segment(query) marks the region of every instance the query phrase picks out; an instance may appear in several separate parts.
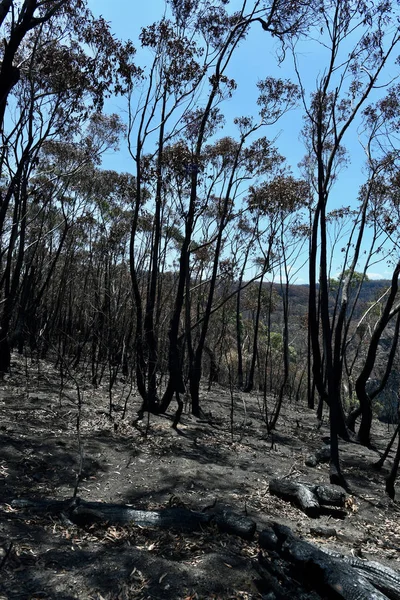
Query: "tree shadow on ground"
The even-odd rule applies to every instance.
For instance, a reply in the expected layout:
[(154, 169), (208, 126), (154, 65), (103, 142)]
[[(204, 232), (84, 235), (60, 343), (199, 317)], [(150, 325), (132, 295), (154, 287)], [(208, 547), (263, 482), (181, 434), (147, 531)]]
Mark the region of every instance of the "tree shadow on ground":
[[(13, 532), (16, 552), (12, 553), (3, 575), (0, 591), (10, 600), (35, 597), (70, 599), (98, 597), (96, 593), (106, 598), (128, 597), (133, 598), (151, 598), (155, 600), (173, 600), (189, 596), (195, 589), (200, 599), (242, 588), (257, 577), (250, 559), (240, 555), (245, 542), (213, 531), (187, 533), (132, 527), (122, 540), (112, 536), (107, 530), (79, 530), (75, 527), (62, 531), (61, 524), (53, 523), (53, 536), (48, 539), (40, 534), (40, 526), (14, 518), (15, 528)], [(42, 526), (47, 527), (43, 517)], [(127, 595), (120, 597), (123, 590)]]
[[(53, 494), (61, 487), (71, 490), (71, 497), (73, 492), (80, 463), (80, 458), (76, 446), (57, 439), (43, 441), (27, 435), (22, 438), (13, 439), (11, 435), (1, 434), (0, 439), (0, 460), (4, 467), (2, 486), (0, 490), (0, 503), (8, 503), (14, 498), (28, 495), (33, 497)], [(86, 455), (83, 460), (82, 468), (84, 477), (90, 477), (104, 470), (104, 465), (92, 456)]]

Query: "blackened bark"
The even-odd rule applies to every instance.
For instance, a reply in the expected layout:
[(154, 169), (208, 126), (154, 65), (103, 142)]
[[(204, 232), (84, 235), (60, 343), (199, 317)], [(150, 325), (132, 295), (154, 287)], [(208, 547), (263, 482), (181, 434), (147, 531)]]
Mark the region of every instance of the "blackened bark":
[(375, 364), (378, 347), (382, 334), (391, 318), (397, 313), (400, 307), (397, 307), (393, 313), (392, 309), (398, 289), (398, 279), (400, 272), (400, 262), (398, 262), (393, 273), (390, 291), (385, 306), (372, 334), (364, 365), (356, 381), (355, 386), (356, 393), (360, 403), (361, 417), (361, 422), (358, 434), (360, 443), (366, 446), (370, 446), (370, 433), (372, 421), (372, 406), (371, 399), (366, 390), (367, 383)]
[(278, 400), (268, 428), (270, 431), (276, 427), (276, 424), (279, 417), (284, 397), (287, 391), (289, 376), (290, 360), (289, 337), (289, 327), (288, 323), (289, 313), (289, 279), (286, 261), (285, 259), (285, 272), (286, 278), (285, 287), (281, 283), (282, 295), (283, 317), (284, 320), (283, 325), (283, 359), (284, 367), (283, 380), (280, 387)]
[[(149, 406), (146, 385), (146, 366), (144, 354), (143, 325), (143, 310), (141, 292), (139, 285), (138, 276), (135, 258), (135, 242), (138, 225), (139, 215), (139, 210), (142, 202), (141, 191), (142, 180), (140, 156), (139, 151), (136, 162), (137, 166), (136, 179), (135, 206), (132, 220), (129, 251), (130, 255), (130, 273), (133, 297), (136, 311), (136, 327), (134, 344), (135, 352), (135, 366), (136, 380), (138, 391), (142, 399), (142, 406), (138, 412), (139, 418), (143, 418), (144, 411), (154, 408)], [(138, 147), (141, 147), (138, 142)]]
[(391, 449), (394, 443), (396, 438), (400, 431), (400, 423), (399, 423), (396, 428), (383, 454), (380, 458), (374, 465), (374, 467), (378, 470), (380, 470), (388, 456)]
[(397, 316), (394, 332), (393, 334), (391, 348), (386, 366), (385, 372), (381, 380), (379, 385), (373, 390), (369, 394), (372, 401), (377, 395), (383, 391), (387, 383), (389, 378), (392, 371), (394, 361), (396, 354), (398, 344), (400, 328), (400, 311)]
[(347, 425), (348, 429), (352, 432), (355, 432), (355, 427), (356, 421), (359, 417), (361, 414), (361, 407), (359, 406), (352, 410), (348, 416), (347, 421)]
[[(292, 502), (300, 507), (302, 511), (310, 517), (317, 517), (328, 512), (327, 506), (343, 508), (345, 506), (346, 494), (341, 490), (336, 487), (328, 485), (316, 485), (280, 478), (282, 479), (272, 479), (269, 483), (269, 489), (270, 493), (288, 501)], [(332, 508), (332, 514), (342, 514), (344, 511), (336, 511)]]
[[(8, 339), (10, 331), (10, 325), (13, 314), (15, 310), (17, 296), (25, 251), (25, 242), (27, 218), (27, 205), (28, 165), (24, 165), (25, 169), (22, 179), (18, 182), (18, 186), (16, 192), (13, 216), (13, 225), (6, 261), (6, 266), (3, 274), (4, 288), (4, 298), (3, 309), (1, 317), (1, 327), (4, 337)], [(17, 247), (15, 258), (14, 254), (15, 247)]]
[(9, 372), (11, 360), (11, 354), (9, 342), (6, 333), (0, 328), (0, 380), (3, 380), (4, 374)]
[(397, 475), (400, 462), (400, 433), (398, 436), (398, 444), (395, 457), (393, 461), (392, 467), (389, 475), (386, 480), (385, 488), (387, 493), (393, 501), (395, 497), (395, 488), (394, 486)]
[(308, 408), (313, 409), (315, 408), (315, 384), (314, 379), (312, 375), (312, 351), (311, 342), (310, 329), (308, 326), (307, 335), (307, 402)]
[[(162, 413), (170, 403), (174, 392), (181, 392), (183, 380), (182, 371), (178, 374), (177, 369), (181, 352), (178, 347), (180, 321), (184, 300), (184, 293), (190, 266), (190, 248), (197, 207), (198, 170), (194, 168), (191, 173), (190, 200), (185, 222), (185, 233), (180, 254), (177, 292), (168, 335), (169, 339), (169, 381), (161, 403)], [(199, 126), (195, 149), (192, 160), (194, 165), (198, 165), (203, 145), (206, 127), (211, 115), (214, 101), (219, 92), (221, 79), (234, 49), (241, 39), (249, 23), (239, 22), (230, 32), (216, 62), (214, 74), (210, 79), (212, 86)], [(210, 291), (199, 341), (194, 356), (194, 362), (190, 366), (189, 373), (192, 398), (192, 411), (193, 415), (199, 415), (199, 385), (201, 377), (201, 364), (204, 345), (210, 317), (212, 313), (212, 304), (215, 282), (210, 284)], [(219, 255), (219, 249), (222, 243), (222, 232), (220, 227), (217, 242), (216, 255)], [(229, 199), (227, 194), (221, 222), (226, 218)], [(216, 279), (216, 261), (214, 261), (213, 274)], [(230, 188), (234, 184), (232, 178)]]
[(212, 310), (219, 265), (223, 241), (223, 234), (229, 218), (231, 203), (231, 194), (234, 184), (238, 164), (244, 143), (247, 136), (242, 136), (241, 140), (235, 155), (229, 180), (222, 208), (215, 248), (212, 273), (209, 288), (208, 296), (197, 347), (194, 353), (194, 360), (192, 360), (189, 370), (190, 389), (192, 404), (192, 414), (196, 416), (200, 416), (199, 391), (202, 372), (202, 358)]
[(258, 339), (259, 327), (261, 311), (261, 304), (263, 284), (263, 277), (261, 277), (259, 284), (258, 290), (257, 303), (256, 313), (254, 321), (254, 326), (252, 356), (248, 375), (246, 385), (243, 391), (246, 393), (250, 393), (253, 389), (254, 385), (254, 380), (255, 370), (258, 353)]
[(239, 389), (242, 389), (244, 384), (243, 367), (242, 339), (242, 330), (243, 326), (241, 310), (241, 290), (244, 274), (245, 264), (246, 266), (248, 252), (246, 252), (246, 259), (244, 262), (240, 275), (238, 285), (238, 290), (236, 300), (236, 343), (238, 362), (237, 371), (238, 385)]
[[(296, 537), (288, 527), (277, 523), (271, 523), (269, 527), (260, 533), (259, 539), (260, 545), (275, 557), (279, 556), (285, 560), (284, 568), (278, 575), (279, 584), (272, 588), (277, 592), (276, 597), (280, 599), (298, 597), (300, 587), (290, 591), (290, 595), (280, 595), (283, 585), (287, 585), (287, 571), (290, 576), (289, 583), (293, 582), (292, 578), (320, 594), (323, 598), (351, 600), (396, 600), (400, 599), (399, 588), (400, 577), (396, 571), (372, 561), (366, 561), (321, 549)], [(259, 560), (263, 568), (261, 572), (269, 583), (276, 570), (275, 561), (267, 560), (260, 552)], [(277, 579), (275, 575), (272, 579), (272, 584)]]
[(239, 389), (243, 389), (244, 383), (243, 364), (242, 341), (242, 332), (243, 326), (241, 308), (241, 293), (245, 271), (252, 243), (247, 244), (238, 282), (238, 287), (236, 299), (236, 345), (238, 365), (237, 366), (237, 384)]
[[(394, 334), (392, 339), (392, 343), (390, 352), (384, 375), (383, 376), (379, 385), (373, 391), (368, 394), (370, 400), (373, 400), (385, 387), (391, 373), (396, 352), (398, 343), (400, 327), (400, 311), (397, 317)], [(361, 405), (360, 405), (353, 409), (350, 413), (347, 420), (347, 424), (349, 429), (353, 432), (355, 431), (355, 424), (358, 417), (362, 414)]]
[(70, 520), (79, 526), (86, 526), (102, 522), (111, 525), (124, 525), (133, 523), (139, 526), (145, 526), (167, 528), (183, 531), (192, 531), (200, 529), (208, 525), (216, 525), (221, 532), (239, 536), (248, 540), (253, 539), (256, 529), (256, 524), (252, 519), (227, 509), (219, 511), (201, 512), (179, 507), (173, 508), (164, 508), (157, 510), (139, 510), (123, 504), (111, 504), (96, 502), (87, 502), (79, 498), (67, 500), (32, 500), (18, 499), (12, 501), (12, 505), (17, 508), (39, 514), (43, 513), (67, 516)]
[(219, 366), (216, 359), (215, 353), (209, 346), (205, 345), (204, 347), (204, 351), (208, 356), (210, 361), (209, 384), (209, 388), (210, 390), (213, 383), (218, 383), (219, 373)]
[(157, 294), (157, 288), (159, 273), (159, 259), (161, 239), (162, 186), (162, 175), (164, 144), (165, 116), (167, 97), (167, 88), (163, 92), (161, 115), (161, 122), (159, 133), (157, 156), (157, 179), (155, 205), (155, 211), (153, 223), (153, 230), (151, 254), (151, 261), (147, 294), (146, 309), (144, 320), (144, 333), (148, 355), (147, 376), (147, 402), (150, 408), (158, 405), (157, 390), (158, 348), (158, 337), (155, 327), (155, 314)]
[(320, 513), (320, 505), (316, 496), (307, 486), (294, 481), (283, 479), (272, 479), (269, 483), (269, 490), (271, 494), (281, 497), (282, 499), (291, 501), (297, 504), (301, 509), (306, 514), (310, 517), (317, 517)]

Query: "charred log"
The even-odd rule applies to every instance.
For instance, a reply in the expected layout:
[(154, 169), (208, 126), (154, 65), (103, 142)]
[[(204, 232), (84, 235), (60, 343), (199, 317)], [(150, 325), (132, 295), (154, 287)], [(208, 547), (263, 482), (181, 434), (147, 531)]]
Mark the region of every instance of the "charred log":
[(272, 479), (269, 483), (269, 489), (270, 493), (300, 506), (301, 510), (311, 517), (317, 517), (320, 513), (320, 505), (316, 496), (309, 488), (302, 484), (297, 482), (284, 479)]
[(300, 507), (302, 511), (310, 517), (317, 517), (321, 514), (327, 514), (327, 512), (335, 513), (338, 517), (343, 518), (343, 511), (335, 511), (327, 507), (345, 507), (346, 494), (340, 489), (331, 485), (313, 485), (285, 479), (272, 479), (269, 484), (269, 489), (270, 493), (295, 504)]
[(95, 502), (87, 502), (79, 498), (73, 500), (61, 501), (51, 501), (47, 500), (33, 501), (20, 499), (12, 502), (12, 507), (24, 509), (34, 513), (46, 513), (58, 516), (62, 515), (78, 526), (88, 526), (98, 523), (105, 523), (109, 525), (136, 525), (144, 527), (156, 527), (177, 529), (181, 531), (192, 531), (208, 525), (214, 524), (223, 532), (239, 536), (245, 539), (250, 539), (254, 536), (256, 529), (255, 522), (243, 515), (238, 514), (228, 510), (209, 512), (193, 511), (182, 507), (166, 508), (151, 511), (135, 509), (126, 505)]

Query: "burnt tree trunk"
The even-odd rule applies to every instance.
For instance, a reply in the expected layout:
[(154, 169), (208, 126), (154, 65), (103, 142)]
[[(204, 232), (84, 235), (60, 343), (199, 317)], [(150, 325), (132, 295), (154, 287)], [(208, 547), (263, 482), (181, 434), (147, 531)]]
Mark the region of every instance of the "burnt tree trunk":
[(360, 443), (366, 446), (370, 446), (370, 433), (372, 421), (372, 408), (371, 399), (366, 390), (366, 386), (375, 364), (378, 347), (382, 334), (391, 318), (400, 310), (400, 305), (393, 310), (392, 309), (396, 296), (398, 288), (398, 279), (400, 272), (400, 263), (399, 261), (393, 273), (390, 291), (387, 301), (381, 316), (378, 321), (372, 334), (364, 365), (356, 381), (355, 387), (357, 396), (360, 402), (361, 422), (358, 434)]

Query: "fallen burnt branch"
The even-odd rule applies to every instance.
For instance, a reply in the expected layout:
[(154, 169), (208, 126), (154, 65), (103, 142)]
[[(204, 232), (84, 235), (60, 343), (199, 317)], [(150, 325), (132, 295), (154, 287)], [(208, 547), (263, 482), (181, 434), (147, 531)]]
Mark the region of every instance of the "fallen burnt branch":
[[(324, 596), (346, 600), (400, 600), (400, 574), (393, 570), (378, 563), (340, 556), (335, 553), (329, 554), (313, 545), (296, 537), (288, 527), (274, 523), (260, 533), (259, 540), (260, 546), (268, 551), (268, 553), (279, 557), (288, 563), (287, 569), (292, 577), (311, 589)], [(269, 582), (274, 575), (270, 568), (271, 560), (261, 552), (259, 556), (260, 572), (264, 574)]]
[(293, 502), (299, 506), (301, 510), (311, 517), (317, 517), (320, 513), (320, 505), (316, 496), (309, 488), (304, 485), (297, 482), (284, 479), (272, 479), (269, 483), (269, 489), (270, 493), (279, 497), (287, 501)]
[(74, 500), (60, 501), (39, 500), (35, 501), (21, 499), (12, 501), (12, 506), (40, 514), (46, 513), (58, 516), (62, 516), (78, 526), (87, 526), (97, 523), (106, 523), (110, 525), (123, 525), (132, 524), (151, 527), (172, 528), (184, 531), (192, 531), (211, 524), (216, 524), (221, 532), (232, 534), (247, 539), (251, 539), (255, 535), (256, 525), (253, 520), (229, 510), (210, 512), (193, 511), (185, 508), (168, 508), (150, 511), (135, 509), (128, 505), (93, 502), (87, 502), (79, 498), (72, 499)]
[[(269, 483), (269, 489), (270, 493), (297, 505), (310, 517), (317, 518), (320, 514), (329, 512), (335, 514), (335, 509), (326, 509), (327, 506), (338, 507), (344, 507), (346, 498), (346, 494), (342, 490), (330, 485), (313, 485), (285, 479), (272, 479)], [(346, 513), (343, 511), (337, 511), (336, 516), (344, 517)]]

